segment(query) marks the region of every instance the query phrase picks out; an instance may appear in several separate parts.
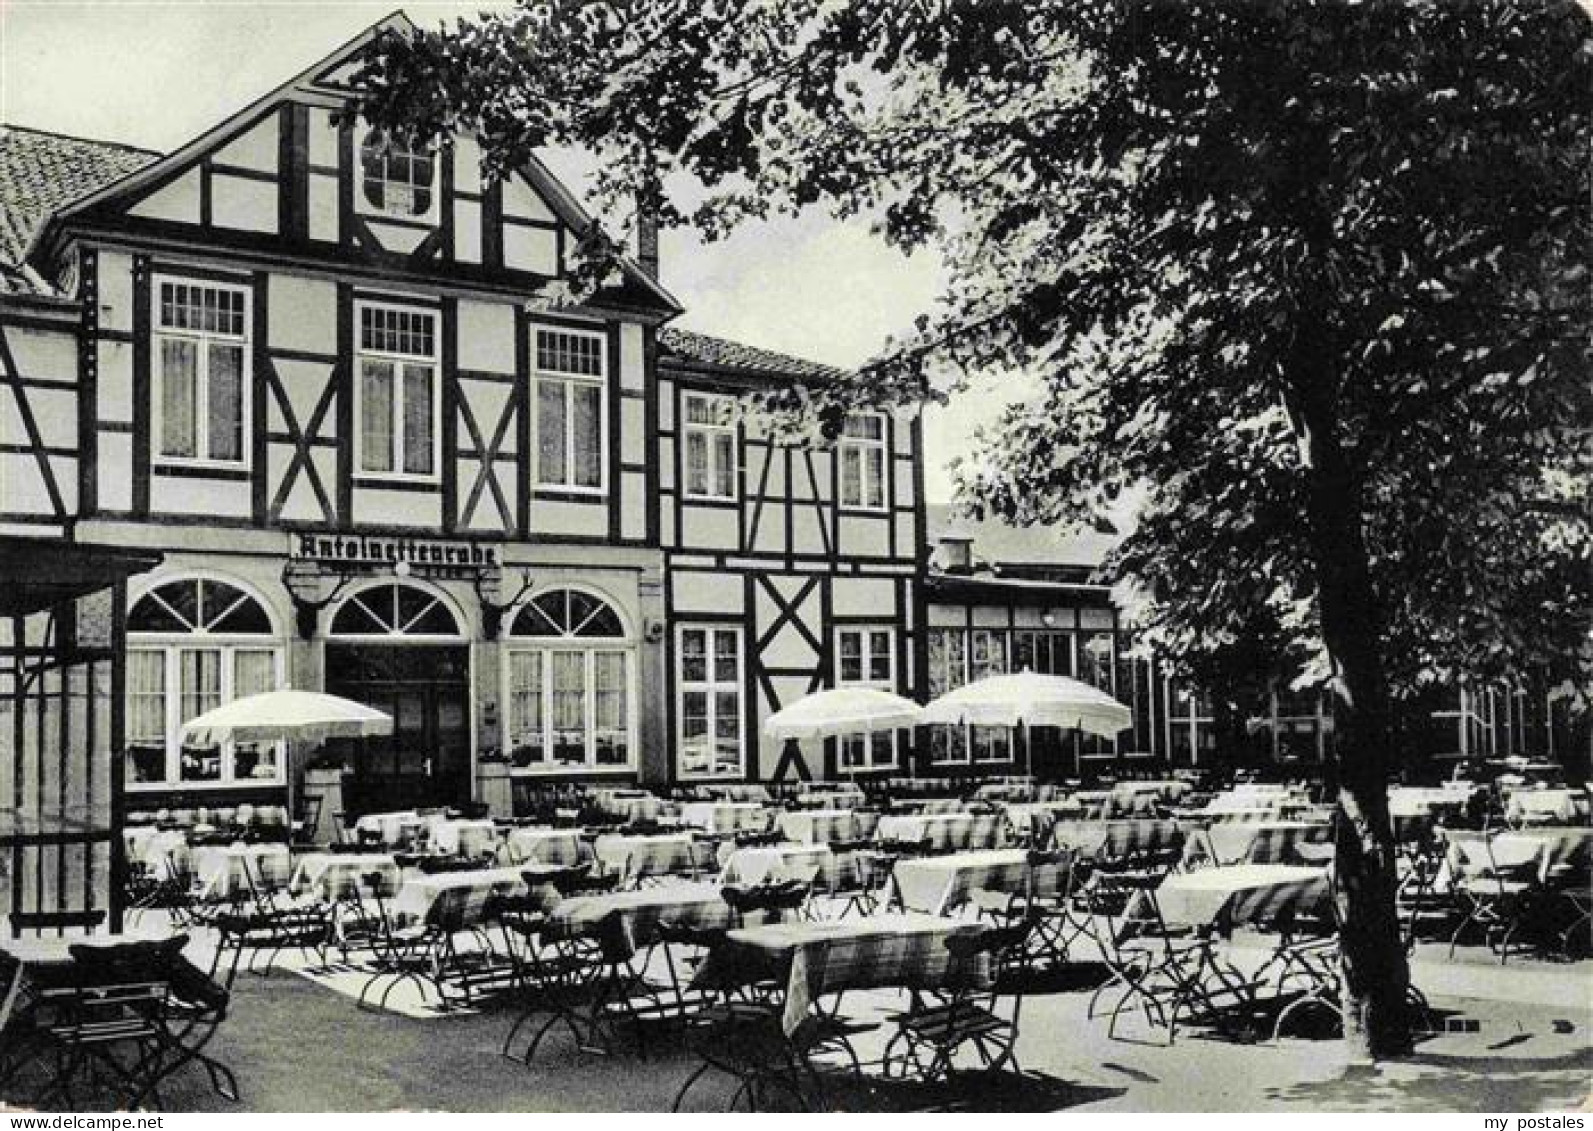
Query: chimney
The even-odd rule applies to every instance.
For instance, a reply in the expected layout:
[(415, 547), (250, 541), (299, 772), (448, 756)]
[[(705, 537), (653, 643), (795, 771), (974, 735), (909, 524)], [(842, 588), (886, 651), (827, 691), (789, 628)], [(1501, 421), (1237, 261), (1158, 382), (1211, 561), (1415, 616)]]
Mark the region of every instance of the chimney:
[(636, 258), (639, 266), (649, 277), (657, 281), (659, 277), (659, 238), (657, 218), (654, 210), (647, 205), (639, 202), (635, 229)]
[(940, 568), (946, 573), (970, 573), (972, 569), (972, 553), (973, 537), (961, 535), (944, 534), (939, 537), (935, 557)]

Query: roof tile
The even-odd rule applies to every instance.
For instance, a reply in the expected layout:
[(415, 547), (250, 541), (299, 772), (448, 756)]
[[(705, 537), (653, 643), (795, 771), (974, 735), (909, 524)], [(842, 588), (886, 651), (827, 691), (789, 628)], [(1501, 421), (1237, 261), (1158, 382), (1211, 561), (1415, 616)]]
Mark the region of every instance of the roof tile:
[(38, 276), (20, 269), (21, 260), (39, 227), (55, 209), (118, 180), (158, 158), (158, 153), (125, 145), (79, 138), (0, 123), (0, 293), (40, 293)]

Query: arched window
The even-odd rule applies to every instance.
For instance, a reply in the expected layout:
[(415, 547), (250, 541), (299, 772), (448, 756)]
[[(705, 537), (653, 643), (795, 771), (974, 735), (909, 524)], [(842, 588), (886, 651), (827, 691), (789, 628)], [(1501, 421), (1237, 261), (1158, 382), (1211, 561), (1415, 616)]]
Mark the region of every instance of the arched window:
[(281, 784), (283, 763), (280, 744), (232, 744), (203, 748), (184, 745), (181, 727), (189, 720), (230, 700), (281, 687), (284, 675), (284, 653), (267, 610), (257, 598), (234, 584), (209, 578), (186, 578), (161, 583), (134, 602), (127, 615), (128, 642), (126, 735), (129, 756), (128, 785), (148, 787)]
[(429, 219), (434, 213), (437, 154), (429, 148), (415, 148), (383, 131), (372, 129), (366, 133), (360, 145), (361, 188), (365, 203), (378, 214), (410, 219)]
[(394, 583), (373, 586), (352, 594), (338, 608), (331, 622), (330, 635), (353, 637), (408, 636), (457, 637), (461, 635), (457, 620), (442, 598), (417, 586)]
[(635, 647), (618, 612), (602, 598), (578, 589), (556, 589), (539, 594), (522, 607), (511, 622), (505, 667), (507, 744), (515, 766), (530, 773), (634, 769), (636, 749), (634, 695)]

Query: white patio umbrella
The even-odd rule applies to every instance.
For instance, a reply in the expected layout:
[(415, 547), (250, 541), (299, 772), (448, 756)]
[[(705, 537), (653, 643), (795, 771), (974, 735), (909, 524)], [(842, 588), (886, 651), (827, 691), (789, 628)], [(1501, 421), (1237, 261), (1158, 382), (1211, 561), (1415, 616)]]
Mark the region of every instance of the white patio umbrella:
[[(390, 715), (355, 701), (322, 693), (283, 688), (236, 699), (190, 720), (184, 727), (186, 740), (198, 746), (216, 745), (229, 738), (238, 743), (269, 742), (284, 740), (319, 743), (331, 738), (360, 738), (392, 734), (393, 723)], [(291, 773), (288, 777), (288, 813), (293, 821), (294, 802)]]
[(882, 690), (867, 688), (840, 688), (813, 693), (771, 715), (765, 720), (763, 729), (766, 736), (779, 741), (834, 737), (891, 731), (917, 725), (922, 708), (914, 702)]
[(1110, 739), (1133, 724), (1131, 710), (1103, 691), (1074, 679), (1025, 671), (1018, 674), (987, 677), (959, 688), (927, 704), (918, 721), (922, 724), (976, 725), (1073, 728)]
[(387, 714), (352, 700), (316, 692), (282, 689), (236, 699), (190, 720), (183, 729), (189, 742), (202, 746), (216, 745), (229, 738), (240, 743), (286, 740), (320, 742), (330, 738), (354, 738), (392, 734), (392, 719)]

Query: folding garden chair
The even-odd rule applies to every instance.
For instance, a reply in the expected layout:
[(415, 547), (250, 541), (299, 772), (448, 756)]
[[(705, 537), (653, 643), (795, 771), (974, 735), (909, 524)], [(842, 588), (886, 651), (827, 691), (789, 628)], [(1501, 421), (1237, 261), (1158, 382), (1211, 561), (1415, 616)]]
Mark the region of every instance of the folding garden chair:
[(977, 1056), (982, 1071), (995, 1072), (1007, 1066), (1020, 1073), (1015, 1050), (1027, 980), (1029, 938), (1036, 920), (1026, 918), (1008, 926), (946, 937), (943, 941), (952, 958), (949, 973), (938, 994), (915, 994), (912, 1008), (889, 1018), (898, 1028), (883, 1052), (882, 1065), (887, 1077), (895, 1072), (931, 1082), (948, 1077), (958, 1054), (967, 1048)]
[(1497, 861), (1494, 851), (1495, 833), (1466, 830), (1449, 830), (1447, 864), (1460, 920), (1450, 938), (1449, 955), (1451, 959), (1461, 936), (1470, 928), (1480, 928), (1486, 943), (1504, 965), (1515, 936), (1523, 925), (1526, 912), (1537, 890), (1540, 862), (1537, 858), (1506, 866)]

